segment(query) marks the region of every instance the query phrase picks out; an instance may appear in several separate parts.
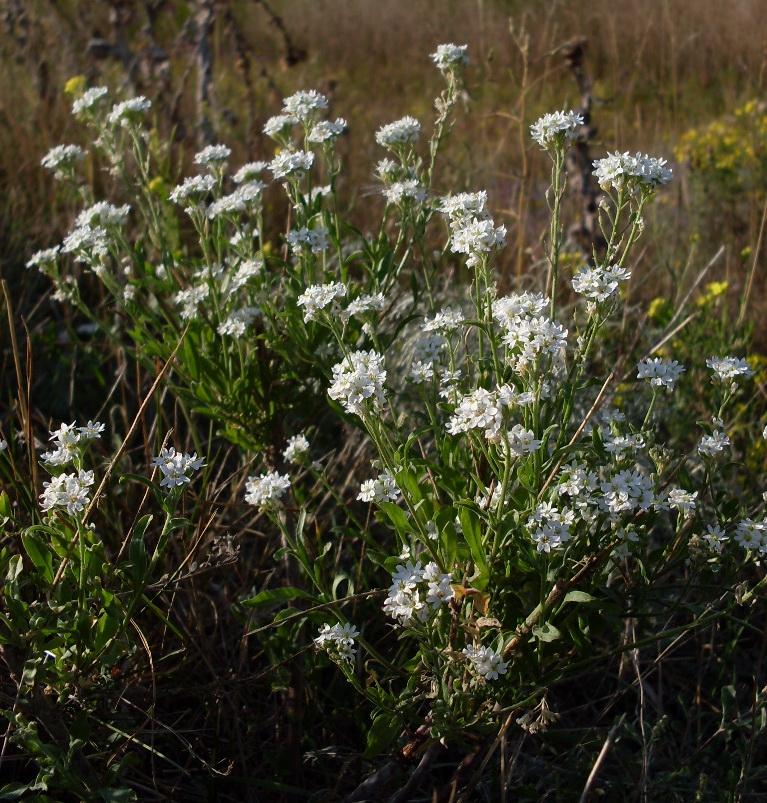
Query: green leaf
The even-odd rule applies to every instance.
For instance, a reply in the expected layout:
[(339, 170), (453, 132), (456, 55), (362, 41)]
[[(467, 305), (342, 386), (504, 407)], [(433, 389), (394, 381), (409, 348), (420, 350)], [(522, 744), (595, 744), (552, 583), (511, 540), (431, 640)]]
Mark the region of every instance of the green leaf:
[(138, 800), (136, 794), (132, 789), (125, 787), (119, 787), (121, 788), (99, 789), (98, 793), (105, 803), (133, 803)]
[(380, 512), (385, 514), (391, 524), (397, 531), (399, 535), (403, 537), (407, 534), (414, 531), (404, 511), (393, 502), (382, 502), (379, 504)]
[(367, 759), (372, 759), (388, 748), (398, 735), (400, 730), (400, 722), (389, 713), (382, 713), (375, 717), (367, 736), (367, 745), (363, 757)]
[(487, 584), (489, 577), (489, 572), (484, 544), (482, 536), (482, 522), (477, 512), (467, 505), (461, 505), (459, 515), (464, 538), (469, 548), (473, 560), (478, 571), (478, 575), (472, 579), (472, 584), (481, 591)]
[(591, 595), (586, 592), (577, 590), (574, 590), (567, 593), (563, 600), (563, 604), (568, 602), (585, 603), (598, 601), (598, 598)]
[(561, 637), (561, 632), (549, 622), (545, 622), (542, 626), (534, 627), (532, 630), (533, 635), (539, 640), (545, 642), (553, 642)]
[(12, 510), (10, 500), (7, 493), (3, 490), (0, 494), (0, 516), (7, 518), (11, 518)]
[(315, 596), (300, 589), (293, 587), (280, 587), (282, 588), (271, 589), (263, 591), (254, 597), (246, 600), (242, 600), (240, 604), (248, 608), (260, 607), (277, 603), (291, 601), (295, 599), (308, 599), (318, 603), (320, 602)]
[(22, 543), (27, 554), (34, 565), (48, 583), (52, 583), (54, 578), (51, 553), (37, 537), (29, 532), (25, 532), (21, 536)]

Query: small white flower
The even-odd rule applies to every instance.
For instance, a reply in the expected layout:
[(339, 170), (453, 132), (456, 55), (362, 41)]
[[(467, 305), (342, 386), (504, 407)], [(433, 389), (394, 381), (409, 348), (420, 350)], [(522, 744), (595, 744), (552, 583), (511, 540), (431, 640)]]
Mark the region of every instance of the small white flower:
[(87, 109), (90, 109), (102, 104), (108, 92), (107, 87), (93, 87), (86, 90), (81, 97), (75, 100), (73, 104), (73, 114), (78, 115)]
[(143, 96), (138, 96), (115, 104), (107, 117), (107, 122), (111, 125), (119, 124), (124, 127), (128, 126), (131, 122), (135, 122), (142, 119), (151, 106), (151, 101)]
[(163, 477), (160, 483), (161, 487), (171, 488), (189, 483), (190, 479), (189, 472), (196, 471), (205, 466), (204, 461), (198, 458), (196, 452), (192, 455), (179, 453), (173, 447), (161, 449), (160, 455), (152, 459), (151, 465), (160, 469)]
[(219, 144), (220, 145), (208, 145), (200, 151), (195, 154), (194, 159), (194, 163), (198, 165), (205, 166), (213, 164), (219, 164), (226, 161), (231, 154), (231, 150), (228, 146)]
[(302, 434), (298, 434), (291, 437), (288, 441), (287, 446), (283, 453), (285, 460), (291, 463), (300, 463), (308, 455), (310, 447), (308, 439)]
[(651, 385), (668, 388), (666, 389), (671, 392), (681, 373), (687, 370), (676, 361), (665, 361), (660, 358), (648, 358), (637, 366), (639, 379), (648, 379)]
[(389, 470), (384, 470), (377, 478), (364, 481), (360, 487), (360, 493), (356, 499), (367, 502), (373, 502), (377, 504), (386, 501), (396, 501), (399, 497), (401, 492), (397, 485), (394, 477)]
[(276, 470), (258, 477), (252, 476), (247, 478), (245, 501), (249, 504), (262, 508), (273, 506), (291, 486), (289, 475), (280, 475)]
[(485, 680), (497, 679), (499, 675), (507, 673), (508, 663), (501, 660), (501, 655), (494, 652), (490, 647), (481, 647), (467, 646), (462, 651), (472, 664), (476, 672)]
[(394, 149), (399, 146), (416, 142), (420, 134), (420, 125), (419, 121), (409, 115), (394, 122), (388, 124), (379, 129), (375, 136), (376, 141), (378, 144), (391, 149)]
[(457, 45), (450, 43), (438, 45), (436, 52), (431, 54), (430, 58), (441, 72), (450, 72), (458, 68), (466, 66), (470, 61), (466, 53), (469, 45)]
[(577, 129), (584, 124), (584, 118), (580, 113), (559, 111), (544, 115), (530, 127), (532, 137), (542, 148), (547, 149), (553, 145), (560, 145), (577, 137)]

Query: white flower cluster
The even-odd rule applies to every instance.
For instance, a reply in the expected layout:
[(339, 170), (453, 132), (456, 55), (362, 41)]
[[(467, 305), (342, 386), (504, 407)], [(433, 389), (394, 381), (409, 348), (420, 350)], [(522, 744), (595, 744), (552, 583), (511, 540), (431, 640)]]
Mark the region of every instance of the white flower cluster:
[(767, 556), (767, 525), (763, 522), (758, 522), (747, 518), (737, 524), (734, 535), (734, 540), (743, 548), (752, 551), (758, 552), (760, 556)]
[(233, 182), (238, 185), (245, 184), (255, 181), (259, 181), (263, 173), (268, 167), (268, 163), (264, 161), (248, 162), (238, 169), (232, 178)]
[(82, 211), (76, 218), (75, 223), (75, 228), (90, 227), (117, 227), (124, 226), (127, 222), (127, 217), (131, 207), (126, 204), (120, 207), (116, 207), (108, 202), (102, 201), (96, 203)]
[(183, 290), (178, 291), (173, 298), (175, 304), (181, 307), (181, 311), (180, 315), (183, 320), (191, 320), (197, 317), (198, 306), (210, 295), (210, 286), (204, 282)]
[(602, 189), (607, 190), (611, 188), (618, 191), (640, 187), (652, 189), (669, 182), (672, 177), (672, 171), (665, 167), (666, 160), (638, 153), (632, 157), (628, 152), (622, 153), (616, 152), (594, 162), (594, 176)]
[(218, 334), (225, 336), (231, 336), (235, 338), (239, 338), (243, 336), (248, 328), (262, 313), (260, 308), (248, 306), (230, 313), (225, 320), (220, 323), (217, 329)]
[(138, 96), (115, 104), (107, 117), (107, 122), (111, 125), (115, 125), (119, 123), (122, 127), (128, 127), (131, 123), (136, 122), (142, 118), (148, 111), (151, 107), (151, 101), (143, 96)]
[(401, 204), (409, 202), (419, 203), (426, 199), (426, 192), (417, 179), (408, 179), (401, 181), (395, 181), (384, 188), (384, 195), (389, 204)]
[(307, 171), (311, 169), (314, 161), (314, 153), (301, 150), (286, 150), (279, 153), (270, 163), (269, 168), (275, 179), (279, 179), (288, 177), (297, 181), (303, 179)]
[(194, 159), (194, 164), (202, 166), (218, 165), (227, 161), (231, 153), (231, 147), (221, 144), (207, 146), (195, 154)]
[[(500, 443), (504, 441), (503, 424), (503, 408), (527, 405), (534, 400), (530, 392), (519, 393), (508, 385), (502, 385), (492, 391), (482, 388), (477, 388), (460, 398), (456, 408), (447, 425), (448, 434), (457, 434), (474, 429), (482, 429), (487, 440), (493, 443)], [(541, 446), (541, 441), (534, 439), (532, 432), (517, 424), (505, 433), (513, 456), (517, 456), (534, 451)]]
[(207, 216), (212, 220), (222, 216), (251, 211), (252, 206), (259, 204), (266, 185), (262, 181), (253, 180), (239, 186), (231, 193), (212, 202), (207, 209)]
[(468, 646), (463, 649), (463, 653), (471, 663), (474, 669), (483, 680), (497, 679), (499, 675), (506, 674), (508, 666), (508, 663), (501, 660), (501, 655), (495, 652), (491, 648), (481, 646), (477, 647), (473, 646)]
[(32, 256), (26, 263), (26, 268), (29, 269), (36, 267), (41, 270), (42, 270), (45, 265), (50, 265), (56, 262), (57, 257), (60, 251), (60, 246), (57, 245), (52, 247), (35, 252)]
[(430, 58), (441, 72), (451, 72), (461, 67), (468, 65), (469, 61), (467, 54), (468, 45), (457, 45), (449, 43), (439, 45), (434, 53), (430, 54)]
[(326, 623), (321, 628), (318, 636), (314, 639), (314, 643), (318, 649), (323, 649), (341, 660), (352, 661), (356, 653), (354, 641), (360, 634), (354, 625), (346, 624), (336, 624), (331, 627)]
[(193, 455), (177, 453), (174, 447), (161, 449), (159, 456), (153, 458), (151, 463), (153, 467), (159, 468), (163, 476), (159, 486), (170, 488), (181, 486), (190, 482), (189, 472), (196, 471), (205, 466), (204, 460), (198, 458), (196, 451)]
[(487, 196), (486, 190), (473, 193), (463, 193), (441, 199), (440, 212), (448, 217), (451, 234), (451, 248), (453, 252), (468, 254), (467, 267), (474, 267), (494, 248), (505, 247), (505, 226), (496, 227), (485, 207)]
[(573, 510), (567, 510), (561, 511), (548, 502), (540, 503), (527, 521), (527, 527), (533, 540), (536, 544), (537, 552), (549, 552), (568, 542), (572, 537), (570, 530), (575, 521), (575, 514)]
[(368, 351), (351, 352), (344, 361), (333, 366), (333, 381), (328, 393), (331, 399), (339, 401), (347, 412), (361, 416), (367, 411), (381, 411), (385, 400), (384, 383), (386, 379), (386, 372), (383, 368), (383, 356), (372, 350)]
[(294, 252), (302, 250), (309, 250), (313, 253), (320, 253), (328, 249), (329, 245), (328, 238), (329, 231), (325, 226), (319, 225), (312, 229), (305, 226), (298, 229), (291, 230), (288, 234), (286, 239), (290, 249)]
[(287, 490), (291, 485), (289, 475), (280, 475), (277, 471), (272, 471), (258, 477), (252, 476), (247, 479), (245, 488), (246, 492), (245, 499), (246, 503), (262, 508), (272, 507)]
[(584, 266), (573, 277), (572, 284), (575, 291), (585, 296), (589, 301), (588, 310), (591, 315), (596, 311), (596, 305), (608, 300), (613, 301), (617, 297), (620, 282), (628, 280), (631, 275), (630, 271), (617, 265), (607, 267), (599, 266)]
[(316, 90), (301, 90), (288, 97), (283, 100), (283, 108), (282, 113), (287, 116), (292, 117), (297, 122), (304, 122), (315, 119), (324, 111), (328, 109), (328, 102), (327, 98)]
[(340, 282), (321, 285), (314, 285), (307, 288), (296, 301), (297, 305), (305, 308), (304, 317), (304, 322), (316, 321), (318, 312), (332, 303), (335, 303), (335, 299), (345, 297), (348, 288)]
[(346, 120), (342, 118), (338, 118), (334, 121), (325, 120), (317, 122), (312, 128), (310, 132), (307, 136), (307, 141), (317, 145), (334, 139), (340, 136), (348, 127)]
[(65, 474), (53, 478), (48, 482), (43, 482), (44, 492), (40, 495), (41, 503), (41, 510), (45, 512), (53, 508), (62, 508), (70, 515), (74, 515), (84, 509), (88, 504), (90, 500), (89, 496), (90, 488), (95, 482), (94, 471), (86, 471), (81, 469), (77, 473)]
[(349, 303), (347, 307), (341, 312), (341, 319), (346, 323), (353, 315), (360, 315), (370, 311), (380, 311), (384, 309), (387, 303), (386, 298), (382, 293), (377, 293), (373, 294), (363, 294), (356, 299)]
[(722, 452), (726, 447), (730, 446), (730, 439), (722, 432), (718, 430), (714, 430), (712, 434), (703, 436), (698, 446), (698, 451), (702, 456), (713, 457)]
[(714, 381), (723, 384), (729, 384), (733, 390), (737, 385), (734, 380), (741, 376), (747, 378), (754, 375), (754, 371), (750, 367), (747, 361), (743, 359), (728, 356), (723, 358), (711, 358), (706, 360), (706, 365), (714, 371)]
[(493, 316), (505, 332), (503, 342), (508, 348), (507, 360), (517, 373), (523, 373), (537, 362), (542, 355), (549, 355), (556, 366), (563, 364), (568, 332), (561, 324), (550, 319), (543, 311), (548, 305), (548, 301), (539, 294), (524, 293), (501, 298), (493, 302)]
[(386, 501), (396, 501), (401, 492), (396, 483), (395, 478), (389, 470), (385, 470), (376, 478), (363, 481), (360, 487), (360, 492), (357, 499), (362, 501), (378, 503)]
[(463, 312), (459, 310), (454, 310), (450, 307), (446, 307), (436, 313), (432, 319), (424, 318), (424, 322), (421, 327), (422, 332), (436, 332), (442, 335), (448, 334), (458, 330), (465, 319)]
[(58, 430), (50, 432), (50, 440), (53, 440), (56, 447), (54, 451), (43, 453), (40, 459), (52, 466), (62, 466), (71, 462), (80, 452), (79, 446), (89, 441), (100, 437), (105, 428), (103, 423), (89, 421), (85, 426), (77, 427), (75, 421), (71, 424), (62, 424)]
[(100, 226), (94, 227), (84, 225), (76, 228), (67, 234), (61, 246), (61, 253), (70, 253), (74, 255), (75, 261), (85, 263), (98, 272), (109, 252), (109, 235), (106, 229)]
[(109, 90), (105, 87), (93, 87), (86, 90), (81, 97), (77, 98), (73, 103), (73, 114), (79, 115), (86, 111), (102, 104)]
[(562, 146), (568, 141), (577, 138), (577, 129), (584, 124), (584, 118), (580, 113), (559, 111), (545, 115), (530, 126), (531, 136), (542, 148), (547, 149), (552, 146)]
[(686, 369), (675, 360), (665, 361), (660, 358), (649, 358), (638, 364), (638, 379), (648, 379), (651, 385), (659, 387), (665, 387), (669, 392), (673, 390), (675, 384), (681, 375)]
[(190, 203), (196, 203), (206, 196), (212, 191), (216, 184), (215, 178), (210, 174), (187, 177), (181, 184), (176, 186), (169, 194), (170, 200), (177, 204)]
[(637, 469), (623, 469), (615, 474), (607, 481), (602, 483), (600, 487), (603, 495), (599, 505), (607, 512), (614, 515), (640, 510), (645, 512), (658, 505), (655, 495), (652, 480)]
[(429, 618), (430, 614), (455, 596), (451, 583), (453, 582), (451, 575), (440, 572), (438, 565), (432, 561), (423, 568), (420, 561), (414, 564), (409, 560), (405, 565), (399, 564), (392, 576), (392, 583), (383, 607), (385, 612), (394, 619), (399, 626), (409, 627), (415, 619), (423, 623)]
[(53, 170), (55, 178), (61, 178), (74, 167), (74, 165), (84, 159), (86, 153), (79, 145), (66, 145), (62, 144), (54, 147), (42, 158), (41, 165), (47, 169)]
[(679, 488), (672, 488), (667, 492), (665, 501), (669, 508), (674, 508), (680, 512), (686, 517), (690, 517), (696, 508), (696, 500), (698, 492), (689, 492)]
[(398, 120), (383, 126), (376, 133), (375, 138), (377, 143), (382, 146), (394, 150), (401, 146), (416, 142), (420, 134), (420, 122), (411, 116), (407, 116)]
[(290, 463), (300, 463), (308, 455), (310, 447), (308, 439), (302, 434), (292, 436), (288, 441), (287, 446), (283, 453), (284, 459)]

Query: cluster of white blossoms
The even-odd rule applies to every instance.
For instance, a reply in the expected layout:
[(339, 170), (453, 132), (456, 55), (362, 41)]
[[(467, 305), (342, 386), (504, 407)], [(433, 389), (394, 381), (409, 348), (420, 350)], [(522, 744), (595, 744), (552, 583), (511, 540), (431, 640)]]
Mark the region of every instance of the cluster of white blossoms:
[(442, 573), (435, 562), (430, 562), (424, 568), (419, 560), (414, 564), (409, 559), (405, 565), (399, 564), (392, 576), (392, 583), (383, 607), (385, 612), (394, 619), (399, 626), (408, 627), (417, 620), (423, 623), (429, 618), (430, 614), (455, 596), (452, 586), (453, 579), (449, 573)]
[(92, 440), (100, 437), (105, 428), (104, 424), (97, 422), (90, 421), (84, 426), (77, 427), (75, 421), (71, 424), (62, 424), (58, 430), (50, 432), (50, 440), (54, 441), (55, 450), (42, 454), (41, 459), (51, 466), (61, 466), (70, 463), (80, 454), (82, 445)]
[(238, 185), (247, 184), (254, 181), (259, 181), (263, 175), (264, 171), (268, 169), (268, 163), (264, 161), (256, 161), (247, 163), (239, 168), (232, 177), (233, 182)]
[(573, 111), (567, 112), (560, 111), (546, 114), (530, 126), (531, 136), (542, 148), (547, 149), (553, 146), (561, 147), (568, 141), (576, 138), (578, 134), (578, 128), (584, 124), (584, 119), (582, 115)]
[(151, 101), (142, 95), (116, 103), (113, 107), (107, 117), (107, 123), (111, 125), (119, 125), (123, 127), (127, 127), (139, 121), (144, 117), (151, 107)]
[(406, 116), (398, 120), (383, 126), (376, 133), (375, 138), (377, 143), (382, 146), (392, 150), (396, 150), (402, 146), (414, 143), (419, 139), (420, 133), (420, 124), (418, 120), (410, 116)]
[(494, 679), (498, 679), (499, 675), (507, 674), (508, 663), (501, 660), (502, 656), (488, 647), (481, 646), (477, 647), (473, 646), (467, 646), (462, 651), (480, 677), (484, 681)]
[(376, 478), (363, 481), (360, 487), (360, 492), (357, 499), (362, 501), (378, 503), (386, 501), (396, 501), (399, 497), (401, 492), (396, 483), (396, 479), (389, 470), (385, 470)]
[(401, 205), (410, 202), (419, 203), (425, 200), (427, 194), (418, 180), (413, 178), (400, 181), (395, 181), (384, 188), (384, 195), (388, 203), (392, 204)]
[(739, 522), (736, 526), (733, 536), (734, 540), (743, 548), (750, 551), (758, 552), (760, 556), (767, 556), (767, 524), (746, 518)]
[(275, 471), (271, 471), (258, 477), (254, 476), (248, 477), (245, 488), (246, 492), (245, 499), (246, 503), (262, 508), (273, 507), (289, 488), (291, 484), (288, 474), (282, 475)]
[(502, 225), (496, 228), (492, 219), (485, 208), (487, 197), (486, 190), (473, 193), (464, 193), (443, 198), (438, 210), (448, 218), (451, 234), (451, 251), (468, 255), (467, 267), (476, 267), (493, 249), (505, 247), (506, 228)]
[(201, 166), (216, 166), (226, 162), (231, 154), (231, 148), (222, 144), (212, 144), (205, 147), (194, 155), (194, 164)]
[(252, 180), (237, 187), (233, 192), (214, 201), (208, 206), (206, 212), (209, 219), (213, 220), (220, 217), (252, 212), (261, 202), (263, 190), (268, 186), (259, 180)]
[(659, 506), (655, 493), (652, 480), (638, 469), (622, 469), (600, 485), (602, 495), (599, 501), (601, 508), (612, 515), (635, 512), (639, 510), (646, 512)]
[(665, 361), (660, 358), (648, 358), (637, 365), (638, 370), (637, 379), (648, 379), (650, 384), (657, 387), (665, 387), (669, 392), (673, 390), (675, 384), (681, 375), (686, 369), (675, 360)]
[(331, 141), (337, 138), (347, 129), (348, 125), (344, 118), (338, 118), (334, 121), (325, 120), (315, 123), (307, 137), (307, 141), (316, 144), (320, 144)]
[(345, 309), (340, 312), (341, 320), (347, 322), (353, 315), (361, 315), (368, 312), (378, 312), (384, 309), (387, 303), (386, 297), (381, 293), (363, 294), (349, 303)]
[(680, 488), (671, 488), (666, 494), (665, 499), (661, 503), (662, 506), (676, 509), (686, 517), (690, 517), (696, 508), (697, 491), (693, 492), (689, 492)]
[(527, 521), (527, 527), (532, 539), (536, 544), (536, 551), (549, 553), (553, 549), (557, 548), (572, 538), (571, 528), (575, 521), (575, 514), (573, 510), (560, 510), (547, 501), (538, 505)]
[(40, 496), (42, 512), (45, 512), (54, 508), (60, 508), (64, 510), (70, 515), (74, 515), (84, 509), (90, 501), (90, 487), (95, 483), (94, 471), (86, 471), (81, 469), (77, 473), (63, 474), (43, 483), (44, 491)]
[(298, 229), (294, 229), (289, 232), (286, 238), (288, 245), (293, 252), (304, 250), (308, 250), (314, 253), (320, 253), (328, 249), (329, 245), (328, 237), (329, 231), (325, 226), (319, 225), (312, 229), (305, 226)]
[(290, 463), (300, 463), (309, 454), (310, 445), (306, 436), (302, 434), (291, 436), (283, 453), (284, 459)]
[(53, 147), (42, 159), (40, 164), (47, 169), (54, 171), (54, 177), (58, 179), (62, 178), (73, 169), (76, 164), (82, 161), (85, 157), (86, 153), (84, 149), (77, 145), (69, 144), (64, 144)]
[(44, 272), (45, 266), (54, 264), (57, 260), (58, 255), (61, 249), (60, 245), (56, 245), (50, 248), (40, 250), (34, 253), (26, 263), (26, 268), (29, 269), (35, 267)]
[(620, 282), (628, 280), (631, 275), (630, 271), (617, 265), (607, 266), (585, 266), (579, 269), (573, 278), (572, 283), (573, 289), (588, 299), (588, 310), (591, 315), (596, 311), (597, 305), (607, 301), (611, 302), (617, 299)]
[(336, 299), (344, 297), (347, 292), (347, 286), (340, 282), (321, 285), (314, 285), (307, 288), (299, 297), (296, 302), (298, 306), (304, 307), (304, 322), (308, 322), (316, 320), (319, 312), (332, 304), (337, 304)]
[(728, 384), (733, 391), (737, 386), (736, 379), (741, 376), (747, 378), (754, 375), (754, 371), (750, 367), (747, 361), (743, 359), (729, 356), (722, 358), (713, 357), (706, 360), (706, 365), (714, 371), (714, 381), (723, 384)]
[(72, 109), (74, 115), (81, 115), (85, 112), (95, 108), (101, 106), (105, 100), (109, 90), (105, 87), (93, 87), (88, 89), (78, 98), (74, 100)]
[(372, 350), (368, 351), (361, 350), (349, 354), (344, 360), (333, 367), (333, 381), (328, 393), (331, 399), (339, 401), (347, 412), (361, 416), (367, 411), (380, 411), (383, 407), (385, 400), (384, 384), (386, 379), (386, 372), (383, 368), (383, 356)]
[(468, 45), (457, 45), (449, 43), (439, 45), (434, 53), (430, 54), (430, 58), (441, 72), (447, 73), (468, 65), (469, 61), (467, 54)]
[(306, 172), (310, 170), (314, 162), (314, 153), (310, 151), (297, 150), (295, 151), (286, 150), (279, 153), (270, 163), (269, 168), (275, 179), (288, 178), (292, 180), (299, 181), (304, 178)]
[(551, 359), (553, 365), (558, 367), (564, 364), (564, 353), (567, 343), (568, 331), (542, 311), (548, 307), (549, 301), (541, 295), (525, 293), (501, 298), (494, 301), (492, 309), (493, 316), (504, 332), (502, 340), (508, 348), (507, 361), (517, 373), (523, 373), (536, 364), (541, 357), (548, 355)]
[(533, 395), (529, 392), (520, 393), (508, 385), (502, 385), (492, 391), (482, 388), (477, 388), (464, 395), (459, 397), (457, 405), (446, 427), (448, 434), (458, 434), (474, 429), (480, 429), (484, 431), (485, 438), (492, 443), (504, 443), (504, 434), (515, 457), (534, 451), (540, 447), (541, 442), (534, 439), (532, 432), (518, 424), (504, 432), (504, 408), (524, 406), (533, 402)]
[(188, 177), (171, 191), (169, 195), (170, 200), (175, 203), (184, 205), (189, 203), (196, 204), (211, 192), (216, 185), (216, 180), (212, 175), (207, 174)]
[(75, 228), (90, 227), (120, 227), (125, 226), (127, 222), (127, 218), (131, 208), (128, 204), (117, 207), (105, 201), (101, 201), (94, 204), (80, 212), (75, 221)]
[(297, 122), (304, 122), (318, 118), (328, 107), (328, 102), (327, 98), (316, 90), (301, 90), (288, 97), (283, 100), (283, 108), (282, 113), (293, 118)]
[(180, 315), (183, 320), (191, 320), (197, 318), (199, 305), (207, 299), (210, 294), (210, 286), (206, 283), (201, 283), (194, 286), (179, 291), (173, 296), (173, 300), (176, 305), (181, 307)]
[(247, 307), (232, 311), (219, 325), (217, 329), (218, 334), (225, 336), (230, 336), (236, 338), (241, 338), (254, 321), (262, 315), (262, 310), (258, 307), (247, 306)]
[(634, 157), (627, 152), (623, 153), (616, 152), (594, 162), (594, 175), (601, 188), (605, 190), (612, 189), (618, 191), (639, 187), (647, 189), (653, 189), (670, 181), (672, 177), (672, 171), (664, 166), (667, 160), (637, 153)]
[(730, 446), (730, 439), (722, 432), (718, 430), (714, 430), (711, 435), (704, 435), (701, 440), (698, 446), (698, 451), (702, 456), (709, 457), (714, 457), (723, 451), (726, 447)]
[(159, 469), (163, 477), (160, 483), (160, 487), (166, 487), (170, 489), (189, 483), (191, 479), (190, 472), (196, 471), (205, 466), (204, 461), (197, 456), (196, 452), (192, 455), (176, 452), (175, 448), (161, 448), (159, 456), (153, 458), (151, 465)]
[(337, 623), (331, 627), (326, 623), (322, 627), (314, 641), (317, 648), (327, 651), (330, 655), (339, 659), (351, 662), (356, 654), (356, 649), (354, 645), (355, 640), (360, 634), (356, 627), (347, 623), (343, 625)]

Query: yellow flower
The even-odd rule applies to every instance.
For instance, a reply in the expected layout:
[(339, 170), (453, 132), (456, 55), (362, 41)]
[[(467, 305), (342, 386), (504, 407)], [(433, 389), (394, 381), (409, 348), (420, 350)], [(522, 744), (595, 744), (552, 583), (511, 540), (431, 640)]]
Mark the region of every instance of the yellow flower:
[(67, 80), (64, 86), (64, 93), (73, 97), (80, 97), (85, 91), (87, 87), (87, 81), (85, 77), (81, 75), (79, 76), (75, 76)]

